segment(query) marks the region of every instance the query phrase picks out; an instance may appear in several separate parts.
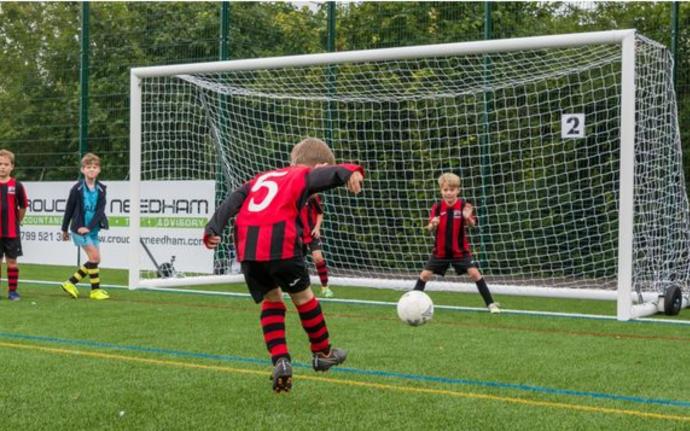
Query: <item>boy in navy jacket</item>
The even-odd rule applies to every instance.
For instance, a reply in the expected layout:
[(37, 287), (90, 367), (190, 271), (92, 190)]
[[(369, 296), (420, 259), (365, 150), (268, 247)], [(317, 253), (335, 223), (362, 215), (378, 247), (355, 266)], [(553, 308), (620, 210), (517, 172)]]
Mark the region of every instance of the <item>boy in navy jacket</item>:
[(109, 295), (105, 290), (100, 288), (99, 265), (101, 258), (99, 247), (100, 242), (98, 237), (100, 229), (108, 229), (108, 221), (105, 214), (106, 198), (106, 186), (97, 180), (101, 170), (99, 157), (91, 153), (86, 153), (81, 161), (81, 169), (84, 179), (76, 183), (71, 189), (62, 223), (62, 232), (63, 240), (69, 240), (68, 225), (74, 244), (84, 249), (88, 259), (61, 287), (67, 294), (76, 299), (79, 295), (76, 285), (88, 274), (90, 278), (91, 289), (90, 298), (96, 300), (108, 299)]

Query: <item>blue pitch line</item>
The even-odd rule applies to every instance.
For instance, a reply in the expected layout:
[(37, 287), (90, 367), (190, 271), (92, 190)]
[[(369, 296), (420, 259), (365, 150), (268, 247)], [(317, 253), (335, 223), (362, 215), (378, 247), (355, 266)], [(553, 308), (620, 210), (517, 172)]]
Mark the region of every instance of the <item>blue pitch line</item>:
[[(419, 375), (386, 371), (370, 370), (342, 367), (330, 369), (340, 373), (402, 379), (411, 381), (440, 383), (454, 385), (472, 386), (515, 390), (527, 392), (555, 395), (562, 395), (619, 401), (623, 401), (642, 404), (668, 406), (690, 408), (690, 401), (659, 399), (620, 395), (604, 393), (552, 388), (540, 386), (528, 385), (445, 377)], [(30, 335), (0, 332), (0, 338), (45, 342), (66, 345), (93, 347), (114, 350), (153, 353), (169, 356), (185, 358), (207, 359), (225, 362), (236, 362), (263, 365), (272, 365), (271, 360), (241, 357), (242, 356), (189, 352), (140, 346), (120, 345), (111, 343), (94, 341)], [(311, 365), (299, 363), (293, 363), (293, 367), (311, 369)]]
[(0, 338), (47, 342), (57, 344), (79, 346), (102, 348), (107, 349), (161, 354), (169, 356), (206, 359), (215, 360), (226, 362), (239, 362), (266, 365), (272, 365), (272, 361), (253, 358), (248, 358), (232, 355), (225, 355), (179, 351), (141, 346), (120, 345), (112, 343), (73, 339), (67, 339), (55, 337), (38, 336), (0, 332)]

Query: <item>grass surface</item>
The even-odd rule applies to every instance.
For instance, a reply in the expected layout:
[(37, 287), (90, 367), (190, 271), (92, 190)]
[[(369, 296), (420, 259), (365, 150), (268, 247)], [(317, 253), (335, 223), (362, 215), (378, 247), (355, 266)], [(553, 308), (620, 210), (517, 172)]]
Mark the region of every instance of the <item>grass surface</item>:
[[(111, 301), (87, 300), (88, 287), (81, 287), (83, 299), (71, 300), (55, 285), (23, 284), (19, 287), (24, 300), (14, 303), (0, 299), (0, 355), (4, 369), (0, 381), (1, 430), (94, 430), (202, 430), (207, 429), (250, 430), (339, 428), (349, 430), (447, 430), (454, 429), (513, 430), (558, 429), (571, 430), (690, 430), (690, 327), (681, 325), (520, 315), (437, 309), (433, 321), (423, 327), (411, 328), (398, 321), (393, 306), (322, 302), (333, 344), (349, 349), (351, 355), (343, 366), (318, 375), (309, 368), (310, 353), (294, 307), (288, 307), (287, 335), (295, 369), (294, 391), (276, 396), (270, 389), (270, 364), (258, 322), (259, 308), (249, 298), (165, 293), (111, 289)], [(499, 297), (507, 308), (613, 314), (616, 306), (609, 302)], [(335, 286), (337, 297), (396, 302), (401, 292)], [(21, 279), (60, 280), (69, 275), (73, 269), (22, 265)], [(481, 306), (480, 295), (431, 292), (436, 305)], [(103, 283), (126, 284), (125, 272), (102, 270)], [(247, 292), (243, 285), (225, 286), (227, 291)], [(690, 319), (688, 309), (675, 319)]]

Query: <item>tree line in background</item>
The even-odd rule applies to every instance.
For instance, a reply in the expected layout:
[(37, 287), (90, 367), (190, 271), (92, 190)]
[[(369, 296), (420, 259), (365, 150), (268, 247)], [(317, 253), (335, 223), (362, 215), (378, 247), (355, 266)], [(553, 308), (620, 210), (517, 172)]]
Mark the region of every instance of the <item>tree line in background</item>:
[[(67, 180), (76, 177), (79, 152), (79, 97), (81, 2), (47, 2), (43, 3), (0, 3), (0, 145), (17, 153), (17, 176), (25, 180)], [(136, 66), (218, 60), (220, 3), (191, 2), (137, 3), (91, 3), (90, 12), (89, 43), (90, 48), (88, 149), (103, 155), (105, 179), (126, 179), (128, 170), (129, 68)], [(484, 2), (355, 2), (336, 4), (336, 47), (338, 51), (475, 40), (485, 38)], [(507, 2), (492, 4), (493, 38), (499, 38), (629, 28), (636, 28), (643, 34), (668, 46), (670, 39), (670, 3), (614, 2)], [(328, 35), (326, 3), (298, 7), (291, 3), (242, 2), (230, 4), (229, 52), (232, 59), (324, 52)], [(690, 42), (690, 4), (681, 3), (680, 9), (678, 84), (680, 124), (687, 124), (690, 117)], [(686, 179), (690, 178), (690, 132), (682, 126)]]

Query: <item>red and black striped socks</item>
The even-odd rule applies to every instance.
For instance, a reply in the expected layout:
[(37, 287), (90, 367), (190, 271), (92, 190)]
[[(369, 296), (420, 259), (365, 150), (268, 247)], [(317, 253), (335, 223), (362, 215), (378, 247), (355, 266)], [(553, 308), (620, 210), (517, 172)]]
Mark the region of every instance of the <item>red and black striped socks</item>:
[(13, 292), (17, 290), (19, 274), (19, 268), (17, 267), (9, 267), (7, 268), (8, 278), (8, 286), (9, 292)]
[(321, 260), (320, 262), (315, 263), (316, 269), (322, 286), (328, 286), (328, 269), (325, 260)]
[[(279, 358), (286, 357), (290, 360), (286, 339), (285, 324), (286, 306), (282, 301), (274, 302), (264, 300), (261, 305), (261, 325), (265, 342), (274, 366)], [(328, 353), (330, 349), (329, 335), (325, 320), (318, 300), (314, 297), (308, 302), (297, 307), (302, 326), (309, 337), (311, 351), (315, 353), (319, 352)]]
[(315, 296), (309, 301), (301, 305), (297, 306), (302, 326), (309, 337), (311, 347), (311, 351), (315, 353), (319, 352), (328, 353), (330, 348), (329, 335), (325, 320), (319, 303)]
[(282, 301), (274, 302), (264, 300), (261, 305), (261, 325), (265, 342), (273, 363), (275, 365), (278, 359), (282, 357), (286, 357), (290, 360), (286, 341), (285, 328), (285, 322), (286, 306)]

